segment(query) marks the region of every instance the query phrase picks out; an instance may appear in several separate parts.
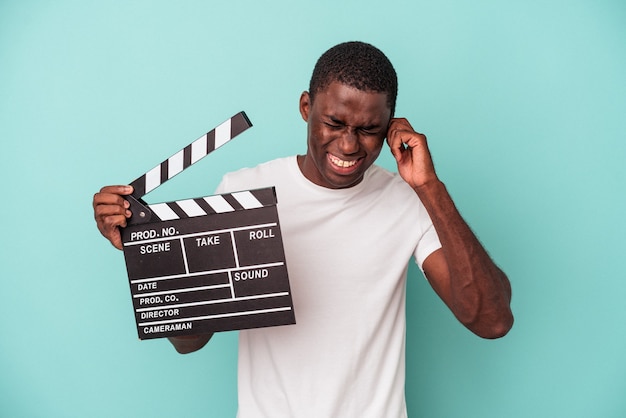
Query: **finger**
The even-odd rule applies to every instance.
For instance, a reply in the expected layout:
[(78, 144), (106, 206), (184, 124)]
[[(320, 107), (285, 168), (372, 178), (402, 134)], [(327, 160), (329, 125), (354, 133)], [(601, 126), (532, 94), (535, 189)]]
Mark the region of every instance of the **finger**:
[(387, 141), (389, 145), (395, 147), (399, 147), (402, 141), (399, 135), (404, 129), (404, 125), (400, 119), (392, 119), (388, 129), (387, 136)]
[(93, 207), (95, 210), (98, 206), (105, 205), (113, 205), (127, 208), (130, 207), (130, 203), (125, 199), (121, 196), (117, 194), (105, 193), (99, 193), (95, 194), (93, 198)]
[(397, 117), (392, 119), (393, 122), (401, 124), (412, 128), (410, 123), (407, 118), (403, 117)]
[(127, 217), (125, 213), (123, 214), (114, 214), (100, 215), (96, 216), (96, 222), (100, 230), (109, 231), (117, 229), (119, 227), (127, 227)]
[(414, 132), (411, 133), (403, 136), (403, 142), (410, 148), (412, 148), (420, 146), (425, 146), (426, 144), (426, 136), (420, 133)]
[(405, 118), (395, 118), (391, 120), (389, 127), (390, 131), (391, 129), (398, 130), (402, 130), (410, 132), (414, 130), (409, 121)]
[(388, 142), (391, 148), (404, 152), (407, 148), (411, 148), (414, 144), (414, 138), (417, 134), (412, 130), (405, 129), (402, 127), (395, 127), (390, 130), (388, 137)]
[(130, 217), (132, 215), (130, 211), (126, 205), (120, 205), (114, 204), (112, 205), (97, 205), (94, 211), (94, 215), (96, 219), (100, 218), (103, 219), (109, 216), (122, 216), (126, 218)]
[(111, 194), (124, 195), (128, 195), (132, 194), (133, 190), (133, 187), (129, 185), (113, 185), (111, 186), (105, 186), (101, 188), (100, 193)]
[(402, 121), (399, 121), (391, 126), (390, 132), (390, 136), (398, 137), (401, 142), (411, 147), (425, 141), (426, 138), (425, 135), (414, 130), (406, 120)]
[(389, 146), (392, 154), (398, 164), (405, 164), (408, 157), (410, 160), (410, 148), (406, 145), (407, 141), (407, 135), (406, 131), (395, 129), (393, 129), (388, 139)]
[(94, 195), (93, 200), (94, 217), (121, 214), (128, 218), (133, 214), (129, 211), (130, 203), (120, 195), (106, 192), (99, 192)]
[(394, 129), (392, 129), (388, 132), (387, 141), (389, 147), (394, 158), (398, 161), (402, 158), (402, 154), (405, 150), (402, 140), (401, 136), (396, 133), (398, 132)]
[(410, 124), (407, 119), (403, 118), (394, 118), (390, 123), (388, 131), (389, 136), (393, 136), (396, 135), (401, 134), (403, 139), (405, 139), (410, 136), (417, 133)]

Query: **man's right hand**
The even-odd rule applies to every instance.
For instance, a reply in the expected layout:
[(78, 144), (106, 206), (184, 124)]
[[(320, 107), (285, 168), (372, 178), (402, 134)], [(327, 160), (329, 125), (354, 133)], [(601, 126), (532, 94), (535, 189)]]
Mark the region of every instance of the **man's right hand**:
[(99, 192), (94, 195), (93, 200), (94, 215), (98, 228), (102, 235), (106, 238), (117, 248), (122, 250), (122, 242), (119, 228), (127, 226), (127, 219), (131, 217), (131, 212), (129, 209), (130, 203), (121, 196), (130, 195), (133, 191), (132, 186), (123, 186), (105, 186)]

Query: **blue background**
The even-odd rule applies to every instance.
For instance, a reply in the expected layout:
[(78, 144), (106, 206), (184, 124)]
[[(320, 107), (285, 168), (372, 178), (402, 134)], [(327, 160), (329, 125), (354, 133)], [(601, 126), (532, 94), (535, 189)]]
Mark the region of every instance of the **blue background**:
[[(236, 410), (236, 333), (221, 333), (202, 351), (186, 356), (177, 355), (165, 340), (138, 341), (122, 255), (98, 235), (93, 218), (90, 199), (103, 184), (128, 183), (234, 113), (245, 109), (255, 127), (145, 198), (151, 203), (210, 194), (224, 172), (305, 150), (305, 127), (296, 106), (318, 55), (337, 42), (358, 39), (381, 47), (394, 64), (401, 80), (397, 114), (409, 118), (415, 128), (427, 134), (439, 175), (446, 183), (463, 215), (513, 283), (515, 326), (508, 336), (498, 341), (481, 340), (460, 326), (430, 289), (416, 267), (409, 276), (406, 392), (410, 417), (581, 417), (626, 417), (626, 276), (623, 270), (625, 224), (626, 4), (622, 1), (407, 1), (229, 2), (189, 1), (5, 1), (0, 1), (0, 166), (2, 181), (0, 276), (0, 417), (233, 417)], [(378, 163), (394, 170), (392, 157), (384, 151)]]

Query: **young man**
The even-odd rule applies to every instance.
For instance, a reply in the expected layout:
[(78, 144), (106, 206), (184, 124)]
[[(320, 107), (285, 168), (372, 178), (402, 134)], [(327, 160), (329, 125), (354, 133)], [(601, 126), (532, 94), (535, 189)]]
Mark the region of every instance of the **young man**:
[[(315, 67), (308, 92), (301, 93), (300, 112), (307, 125), (307, 155), (284, 158), (226, 175), (218, 189), (219, 193), (275, 185), (279, 201), (278, 208), (297, 321), (297, 325), (241, 331), (239, 341), (239, 417), (406, 417), (404, 390), (405, 368), (405, 283), (409, 260), (413, 256), (437, 294), (468, 329), (485, 339), (504, 336), (514, 323), (510, 307), (511, 289), (505, 274), (495, 265), (458, 212), (433, 167), (425, 136), (415, 131), (406, 119), (393, 118), (398, 87), (395, 70), (382, 52), (367, 43), (351, 42), (337, 45), (322, 55)], [(94, 209), (98, 228), (117, 248), (121, 248), (119, 229), (130, 215), (124, 196), (132, 191), (126, 186), (107, 186), (94, 196)], [(203, 348), (211, 335), (169, 339), (181, 354)], [(398, 176), (373, 164), (383, 147), (385, 137), (398, 166)]]

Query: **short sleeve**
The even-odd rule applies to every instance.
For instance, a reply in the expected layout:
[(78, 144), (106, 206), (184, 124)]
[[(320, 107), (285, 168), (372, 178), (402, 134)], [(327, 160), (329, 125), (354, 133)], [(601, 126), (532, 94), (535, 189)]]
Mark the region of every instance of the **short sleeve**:
[(441, 248), (441, 244), (437, 233), (429, 217), (428, 218), (428, 226), (425, 230), (418, 244), (414, 253), (414, 257), (419, 268), (423, 271), (422, 265), (426, 258), (436, 250)]

